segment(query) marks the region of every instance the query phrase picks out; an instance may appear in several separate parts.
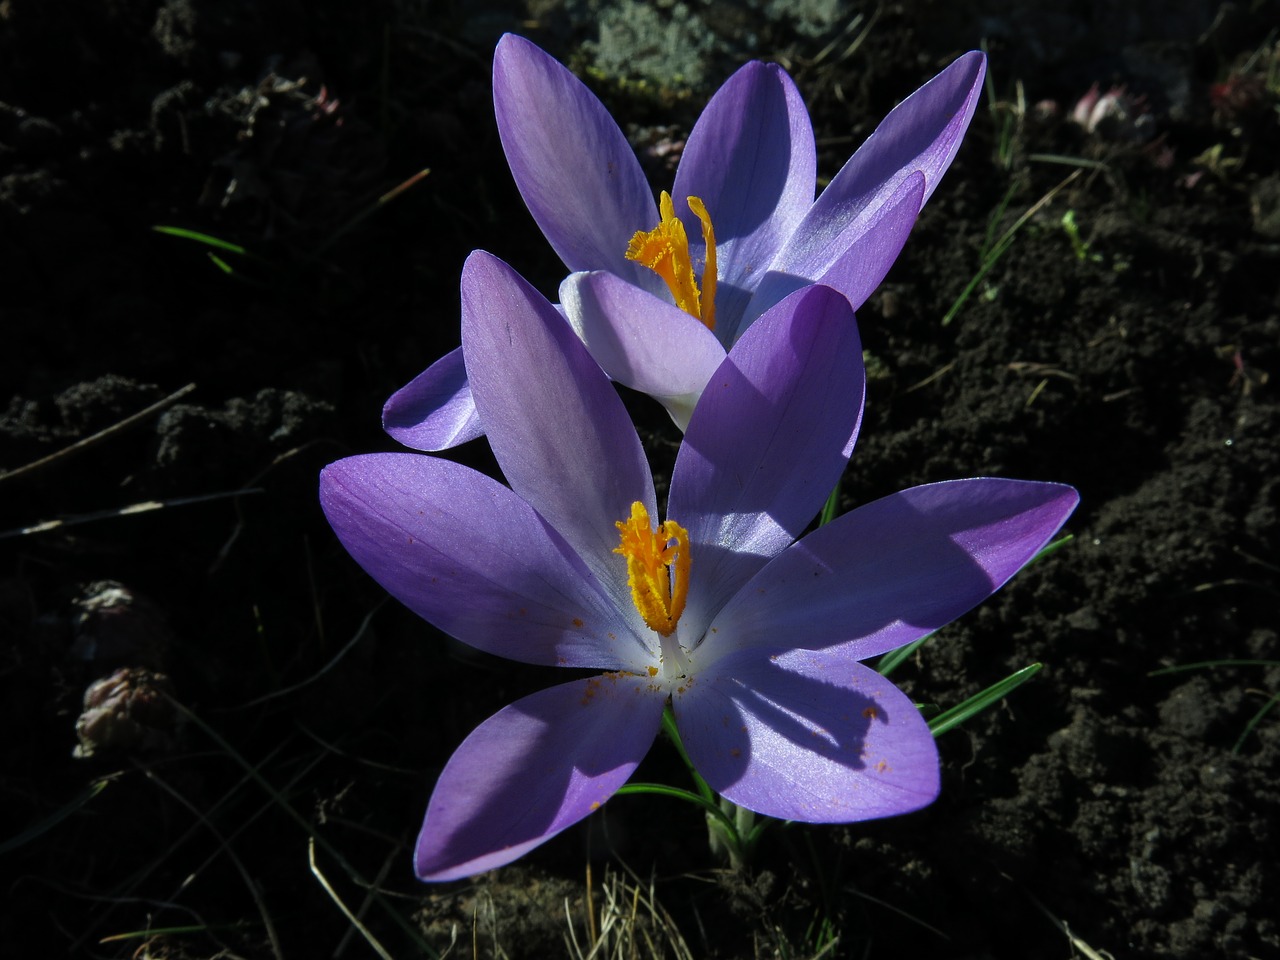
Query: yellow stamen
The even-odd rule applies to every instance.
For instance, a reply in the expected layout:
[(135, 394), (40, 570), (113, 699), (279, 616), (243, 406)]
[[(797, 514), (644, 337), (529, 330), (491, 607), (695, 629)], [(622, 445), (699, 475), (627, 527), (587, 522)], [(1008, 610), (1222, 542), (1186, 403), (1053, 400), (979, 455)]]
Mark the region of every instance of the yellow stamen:
[(663, 190), (660, 199), (660, 223), (651, 231), (638, 231), (633, 235), (625, 256), (655, 271), (666, 283), (679, 307), (699, 319), (710, 329), (715, 330), (714, 303), (716, 281), (715, 238), (710, 216), (701, 199), (691, 196), (686, 199), (690, 209), (701, 220), (706, 256), (700, 293), (693, 269), (687, 234), (683, 224), (675, 215), (673, 203), (669, 194)]
[(670, 519), (659, 525), (656, 531), (651, 528), (649, 515), (643, 504), (637, 501), (632, 504), (630, 520), (616, 522), (620, 535), (620, 546), (613, 551), (626, 558), (629, 584), (636, 607), (649, 627), (664, 637), (672, 635), (684, 609), (688, 594), (690, 562), (688, 531)]
[(687, 202), (691, 210), (701, 221), (705, 252), (705, 263), (702, 278), (701, 309), (700, 318), (708, 329), (715, 330), (715, 297), (717, 277), (715, 236), (710, 216), (704, 204), (700, 198), (689, 196)]

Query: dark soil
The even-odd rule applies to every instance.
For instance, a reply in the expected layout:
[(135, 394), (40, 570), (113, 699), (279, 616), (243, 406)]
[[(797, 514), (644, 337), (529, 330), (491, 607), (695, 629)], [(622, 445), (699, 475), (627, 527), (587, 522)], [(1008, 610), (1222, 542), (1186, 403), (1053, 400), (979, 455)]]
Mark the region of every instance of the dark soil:
[[(457, 341), (458, 273), (470, 248), (491, 249), (552, 294), (561, 269), (515, 195), (493, 127), (489, 81), (491, 47), (502, 29), (520, 29), (581, 70), (618, 58), (596, 3), (5, 1), (0, 4), (0, 249), (5, 260), (0, 394), (0, 673), (3, 730), (0, 942), (8, 956), (301, 957), (373, 955), (339, 900), (392, 955), (560, 956), (629, 868), (663, 913), (637, 908), (640, 956), (672, 955), (673, 927), (695, 957), (1280, 957), (1280, 723), (1266, 709), (1280, 693), (1280, 403), (1280, 61), (1277, 5), (1129, 5), (1122, 23), (1088, 2), (1032, 15), (1006, 3), (866, 8), (863, 21), (785, 20), (753, 6), (655, 5), (664, 25), (706, 23), (694, 87), (592, 72), (592, 82), (643, 143), (688, 129), (711, 87), (751, 55), (785, 62), (811, 104), (828, 177), (897, 100), (963, 50), (989, 39), (993, 95), (887, 281), (858, 317), (873, 374), (862, 438), (842, 491), (845, 508), (915, 483), (983, 474), (1072, 482), (1083, 495), (1068, 544), (927, 645), (894, 675), (918, 701), (949, 706), (1033, 662), (1045, 669), (994, 709), (942, 738), (943, 796), (919, 815), (846, 827), (773, 827), (748, 874), (731, 874), (707, 851), (701, 814), (670, 799), (626, 797), (510, 868), (467, 882), (427, 888), (413, 880), (409, 853), (433, 779), (456, 744), (488, 714), (559, 676), (479, 655), (444, 638), (385, 597), (337, 545), (316, 504), (316, 472), (340, 455), (395, 447), (378, 427), (383, 399)], [(1092, 82), (1125, 84), (1127, 114), (1087, 130), (1067, 118)], [(72, 756), (86, 688), (124, 667), (93, 703), (132, 698), (128, 720), (98, 709), (79, 724), (99, 746)], [(940, 320), (983, 265), (983, 249), (1037, 207), (947, 326)], [(192, 383), (195, 389), (90, 444), (37, 464)], [(671, 750), (660, 743), (640, 776), (684, 784)], [(246, 248), (242, 255), (151, 229), (158, 224), (197, 231)], [(428, 166), (432, 172), (383, 204), (377, 199)], [(482, 443), (459, 456), (486, 465)]]

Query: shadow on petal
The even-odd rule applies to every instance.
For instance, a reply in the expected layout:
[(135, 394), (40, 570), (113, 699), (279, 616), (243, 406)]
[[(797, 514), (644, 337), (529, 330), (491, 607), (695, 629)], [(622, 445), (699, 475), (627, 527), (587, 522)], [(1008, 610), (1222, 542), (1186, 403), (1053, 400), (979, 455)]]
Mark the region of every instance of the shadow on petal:
[[(813, 134), (802, 96), (780, 66), (755, 62), (745, 65), (726, 82), (708, 103), (688, 139), (672, 191), (677, 210), (688, 231), (695, 260), (705, 257), (699, 224), (688, 211), (686, 196), (695, 195), (705, 201), (715, 226), (720, 285), (716, 298), (718, 330), (735, 331), (760, 274), (772, 261), (813, 202), (816, 165)], [(733, 342), (721, 334), (722, 343)]]
[(815, 822), (846, 822), (900, 814), (924, 806), (938, 794), (938, 763), (933, 739), (917, 709), (892, 683), (869, 668), (840, 654), (806, 651), (750, 652), (716, 663), (711, 677), (701, 679), (676, 698), (677, 716), (691, 757), (712, 788), (740, 805), (771, 816)]
[(690, 606), (705, 611), (717, 611), (764, 562), (787, 547), (813, 519), (843, 471), (861, 416), (865, 379), (859, 338), (847, 300), (830, 288), (816, 286), (797, 292), (772, 310), (747, 332), (712, 376), (691, 419), (673, 472), (668, 516), (688, 528), (694, 547)]

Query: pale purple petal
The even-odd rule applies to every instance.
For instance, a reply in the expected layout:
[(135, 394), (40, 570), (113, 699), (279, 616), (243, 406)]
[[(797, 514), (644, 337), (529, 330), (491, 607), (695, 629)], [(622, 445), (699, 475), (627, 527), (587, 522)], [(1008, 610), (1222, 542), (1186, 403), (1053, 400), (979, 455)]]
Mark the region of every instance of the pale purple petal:
[(415, 851), (415, 869), (420, 880), (441, 881), (466, 877), (507, 864), (595, 811), (627, 781), (650, 747), (659, 727), (665, 697), (646, 678), (610, 673), (553, 687), (519, 700), (485, 721), (463, 742), (446, 765), (432, 795)]
[(386, 453), (353, 457), (328, 465), (321, 474), (320, 499), (327, 518), (350, 555), (393, 596), (441, 630), (477, 648), (507, 658), (536, 664), (642, 669), (650, 662), (649, 639), (636, 636), (571, 549), (527, 504), (501, 484), (466, 467), (441, 459), (416, 454)]
[(603, 105), (570, 71), (529, 41), (509, 33), (500, 40), (495, 53), (493, 74), (495, 111), (500, 137), (516, 184), (535, 221), (570, 271), (606, 269), (650, 287), (655, 275), (624, 258), (634, 231), (652, 228), (659, 219), (652, 193), (631, 147)]
[(615, 523), (629, 517), (632, 503), (639, 500), (654, 517), (656, 509), (652, 477), (639, 438), (614, 387), (557, 310), (503, 261), (478, 251), (467, 258), (462, 277), (462, 337), (467, 370), (477, 408), (494, 453), (511, 488), (526, 500), (570, 543), (605, 586), (617, 596), (620, 609), (634, 610), (625, 576), (625, 560), (613, 553), (620, 540)]
[(885, 677), (838, 651), (780, 651), (771, 656), (757, 650), (740, 652), (716, 662), (713, 669), (672, 697), (677, 721), (689, 757), (713, 790), (740, 806), (775, 818), (814, 822), (849, 822), (908, 813), (931, 803), (939, 791), (939, 763), (933, 737), (915, 705)]
[(481, 436), (484, 432), (477, 415), (467, 379), (461, 349), (457, 348), (447, 354), (391, 396), (383, 407), (382, 420), (384, 429), (393, 439), (413, 449), (427, 451), (445, 450)]
[(814, 531), (773, 560), (723, 609), (708, 633), (704, 655), (718, 655), (751, 646), (771, 647), (783, 636), (799, 648), (815, 649), (839, 646), (860, 660), (894, 649), (933, 631), (971, 609), (1004, 584), (1050, 540), (1077, 505), (1078, 493), (1067, 485), (980, 477), (913, 487), (859, 508)]
[(667, 515), (690, 531), (692, 565), (690, 595), (680, 637), (691, 646), (707, 622), (752, 574), (799, 536), (821, 507), (843, 471), (861, 416), (865, 384), (860, 343), (852, 312), (845, 298), (827, 287), (815, 286), (796, 292), (764, 316), (745, 333), (711, 379), (693, 415), (673, 471)]
[(837, 289), (848, 299), (855, 312), (879, 285), (903, 249), (923, 203), (924, 175), (918, 172), (905, 178), (894, 195), (868, 217), (860, 219), (857, 226), (842, 234), (839, 244), (847, 244), (846, 252), (839, 256), (816, 280)]
[(855, 312), (879, 285), (901, 252), (918, 217), (924, 189), (924, 175), (917, 172), (902, 180), (895, 194), (864, 217), (853, 220), (830, 247), (815, 251), (819, 258), (810, 262), (788, 264), (787, 269), (795, 272), (770, 271), (765, 274), (742, 319), (743, 329), (768, 307), (792, 291), (813, 282), (819, 282), (839, 290), (849, 301)]
[[(780, 65), (754, 62), (741, 67), (713, 96), (690, 134), (677, 171), (672, 192), (678, 214), (684, 222), (694, 260), (700, 263), (705, 255), (700, 221), (689, 212), (685, 199), (691, 195), (702, 199), (712, 220), (717, 241), (718, 291), (716, 298), (717, 332), (735, 329), (751, 291), (813, 202), (816, 176), (816, 151), (808, 112), (794, 83)], [(721, 333), (723, 343), (733, 343)]]
[(727, 353), (714, 334), (696, 317), (608, 272), (574, 273), (559, 288), (565, 316), (600, 366), (614, 380), (662, 402), (678, 426), (683, 430), (704, 387)]
[(922, 203), (927, 202), (953, 158), (975, 110), (985, 74), (985, 56), (973, 51), (961, 57), (896, 107), (882, 122), (821, 193), (771, 268), (779, 273), (815, 277), (814, 265), (827, 262), (832, 249), (842, 251), (840, 236), (865, 232), (856, 225), (857, 221), (876, 216), (876, 210), (898, 192), (903, 180), (918, 171), (926, 178)]

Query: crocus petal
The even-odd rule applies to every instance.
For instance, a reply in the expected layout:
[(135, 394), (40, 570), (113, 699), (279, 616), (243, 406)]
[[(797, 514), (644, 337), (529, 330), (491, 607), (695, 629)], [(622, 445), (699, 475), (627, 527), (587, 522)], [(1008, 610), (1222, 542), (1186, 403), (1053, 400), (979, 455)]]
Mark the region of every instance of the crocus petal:
[(835, 188), (827, 203), (840, 204), (892, 184), (897, 179), (919, 169), (926, 175), (925, 203), (930, 198), (953, 159), (971, 120), (982, 91), (986, 68), (986, 56), (980, 52), (972, 51), (960, 57), (891, 111), (831, 182), (824, 194)]
[(911, 488), (858, 508), (817, 529), (769, 563), (721, 612), (708, 634), (704, 656), (755, 646), (775, 646), (779, 637), (793, 638), (795, 646), (810, 649), (839, 646), (859, 660), (892, 650), (937, 629), (972, 608), (1004, 584), (1050, 540), (1079, 502), (1075, 489), (1061, 484), (981, 478), (943, 482)]
[(565, 316), (594, 358), (613, 380), (660, 400), (683, 431), (704, 387), (727, 353), (716, 337), (701, 321), (677, 307), (607, 272), (573, 273), (559, 288)]
[(557, 310), (510, 267), (491, 255), (478, 251), (469, 256), (461, 277), (462, 337), (466, 366), (477, 408), (495, 456), (511, 488), (526, 500), (566, 539), (618, 600), (620, 609), (634, 610), (624, 575), (625, 560), (613, 553), (620, 540), (615, 523), (630, 516), (632, 502), (641, 501), (652, 516), (657, 515), (652, 477), (639, 438), (614, 387)]
[(758, 650), (737, 653), (717, 662), (711, 672), (672, 697), (678, 725), (691, 759), (713, 790), (742, 807), (777, 818), (814, 822), (848, 822), (907, 813), (931, 803), (939, 791), (939, 763), (933, 738), (919, 710), (888, 679), (839, 651), (783, 651), (770, 656)]
[(830, 248), (817, 251), (818, 260), (790, 264), (787, 268), (800, 273), (787, 273), (772, 269), (764, 275), (741, 321), (743, 330), (769, 306), (794, 290), (817, 281), (840, 291), (856, 311), (880, 284), (902, 250), (917, 219), (921, 205), (925, 183), (923, 173), (917, 172), (903, 179), (894, 195), (862, 217), (852, 221)]
[(384, 430), (395, 440), (413, 449), (425, 451), (435, 451), (448, 449), (483, 435), (483, 430), (476, 412), (465, 370), (461, 349), (457, 348), (443, 357), (391, 396), (383, 407), (382, 417)]
[[(820, 285), (799, 290), (767, 313), (744, 334), (710, 380), (690, 422), (673, 471), (667, 516), (688, 528), (691, 543), (692, 575), (686, 618), (690, 630), (701, 631), (708, 619), (751, 575), (798, 536), (817, 513), (844, 469), (861, 417), (865, 384), (860, 342), (851, 309), (841, 294)], [(690, 647), (699, 637), (685, 637), (683, 620), (681, 638)]]
[(641, 639), (627, 625), (577, 557), (525, 502), (495, 480), (450, 461), (415, 454), (387, 453), (353, 457), (328, 465), (321, 474), (320, 501), (328, 520), (352, 557), (393, 596), (443, 631), (479, 649), (510, 659), (537, 664), (640, 669), (652, 661), (648, 639)]
[(706, 256), (699, 221), (688, 212), (687, 196), (702, 198), (713, 221), (717, 243), (718, 291), (716, 298), (717, 331), (733, 329), (760, 277), (813, 202), (816, 171), (816, 152), (809, 114), (793, 81), (779, 65), (754, 62), (741, 67), (711, 98), (687, 140), (674, 181), (673, 195), (678, 213), (685, 223), (695, 261)]
[(553, 687), (519, 700), (485, 721), (463, 742), (446, 765), (432, 795), (416, 846), (415, 866), (418, 877), (432, 882), (461, 878), (507, 864), (593, 812), (626, 782), (649, 748), (658, 730), (665, 697), (646, 678), (610, 673)]
[(840, 237), (865, 233), (856, 221), (876, 216), (877, 209), (897, 193), (905, 179), (920, 171), (926, 180), (921, 206), (932, 194), (955, 154), (976, 107), (985, 73), (985, 56), (973, 51), (961, 57), (896, 107), (882, 122), (821, 193), (771, 268), (778, 273), (816, 277), (830, 264), (832, 251), (843, 252)]
[(636, 230), (651, 228), (659, 219), (650, 187), (628, 142), (604, 106), (570, 71), (529, 41), (509, 33), (500, 40), (495, 53), (493, 74), (495, 111), (499, 133), (515, 182), (537, 224), (570, 271), (606, 269), (653, 289), (661, 286), (655, 275), (624, 258), (629, 241)]
[(892, 197), (840, 236), (839, 244), (846, 244), (846, 252), (840, 256), (817, 278), (819, 282), (837, 289), (848, 299), (855, 312), (879, 285), (901, 252), (922, 206), (925, 181), (923, 173), (917, 172), (905, 178)]

